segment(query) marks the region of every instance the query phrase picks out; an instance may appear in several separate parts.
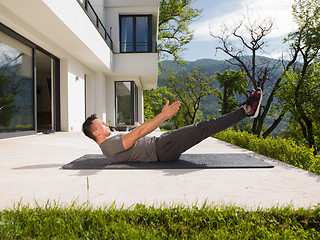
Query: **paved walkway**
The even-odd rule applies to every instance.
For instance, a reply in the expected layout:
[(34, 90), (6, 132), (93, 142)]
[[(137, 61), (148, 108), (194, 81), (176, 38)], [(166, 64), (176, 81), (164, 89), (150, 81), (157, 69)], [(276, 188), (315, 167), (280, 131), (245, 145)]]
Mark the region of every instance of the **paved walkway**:
[[(118, 206), (128, 207), (137, 203), (159, 206), (180, 204), (185, 205), (204, 205), (202, 203), (219, 205), (224, 204), (232, 204), (249, 208), (281, 206), (290, 204), (296, 208), (314, 206), (320, 202), (320, 176), (308, 172), (253, 153), (233, 146), (212, 138), (206, 140), (191, 149), (186, 153), (229, 153), (240, 154), (249, 153), (260, 157), (274, 164), (276, 168), (260, 169), (180, 169), (146, 170), (62, 170), (61, 166), (85, 154), (100, 154), (100, 148), (91, 140), (86, 138), (80, 132), (70, 133), (59, 132), (51, 135), (37, 135), (10, 139), (0, 140), (0, 174), (1, 178), (0, 199), (0, 209), (11, 208), (19, 202), (33, 206), (37, 203), (41, 205), (46, 204), (48, 200), (52, 203), (56, 202), (62, 205), (70, 205), (74, 200), (78, 204), (83, 204), (88, 200), (92, 206), (108, 206), (114, 203)], [(155, 136), (161, 132), (154, 132)]]

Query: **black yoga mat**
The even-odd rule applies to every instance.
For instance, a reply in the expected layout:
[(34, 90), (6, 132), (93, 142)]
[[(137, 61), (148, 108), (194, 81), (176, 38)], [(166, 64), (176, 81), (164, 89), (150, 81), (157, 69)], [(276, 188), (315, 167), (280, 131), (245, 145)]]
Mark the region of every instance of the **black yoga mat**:
[(181, 169), (204, 168), (270, 168), (275, 167), (268, 163), (263, 160), (253, 156), (246, 154), (182, 154), (179, 160), (171, 162), (142, 163), (141, 162), (129, 163), (110, 163), (103, 155), (95, 154), (87, 154), (61, 167), (64, 169)]

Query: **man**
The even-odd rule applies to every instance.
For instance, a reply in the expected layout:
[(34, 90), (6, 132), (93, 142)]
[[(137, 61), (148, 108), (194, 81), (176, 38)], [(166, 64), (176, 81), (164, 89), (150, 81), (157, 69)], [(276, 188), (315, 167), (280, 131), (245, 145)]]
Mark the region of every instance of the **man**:
[(216, 119), (212, 119), (204, 121), (178, 129), (164, 133), (159, 137), (148, 137), (146, 135), (152, 132), (164, 122), (174, 116), (178, 111), (181, 103), (177, 101), (170, 105), (168, 101), (160, 114), (142, 124), (134, 130), (126, 134), (121, 134), (111, 137), (111, 132), (107, 124), (100, 120), (94, 114), (87, 118), (83, 125), (83, 130), (84, 134), (95, 141), (100, 147), (106, 158), (111, 162), (144, 162), (173, 161), (178, 160), (181, 154), (193, 146), (210, 136), (224, 130), (248, 116), (254, 118), (258, 116), (263, 95), (261, 89), (258, 88), (251, 91), (249, 98), (245, 102), (241, 104), (240, 108)]

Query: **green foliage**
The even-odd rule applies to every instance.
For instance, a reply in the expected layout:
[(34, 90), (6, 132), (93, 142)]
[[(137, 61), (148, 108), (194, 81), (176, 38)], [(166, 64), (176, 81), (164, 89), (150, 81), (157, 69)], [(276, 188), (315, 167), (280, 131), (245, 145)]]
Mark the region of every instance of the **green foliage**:
[(252, 122), (249, 120), (245, 119), (233, 125), (232, 128), (233, 129), (237, 131), (245, 131), (251, 133), (252, 129)]
[[(145, 121), (146, 121), (153, 118), (161, 112), (167, 101), (168, 99), (170, 103), (172, 103), (178, 100), (174, 94), (165, 86), (161, 87), (156, 88), (158, 89), (146, 90), (144, 92), (144, 113)], [(167, 130), (171, 130), (179, 127), (184, 123), (183, 118), (183, 106), (178, 113), (171, 119), (167, 121), (160, 126), (160, 128)]]
[(198, 19), (200, 14), (203, 10), (192, 8), (193, 0), (160, 0), (159, 26), (158, 33), (158, 50), (160, 53), (160, 57), (172, 56), (175, 62), (183, 62), (182, 59), (181, 54), (185, 48), (183, 47), (187, 44), (193, 39), (193, 32), (189, 28), (190, 24)]
[(226, 69), (224, 73), (216, 72), (216, 80), (219, 82), (220, 86), (223, 90), (223, 92), (222, 93), (219, 89), (218, 98), (223, 101), (220, 101), (219, 103), (221, 107), (221, 114), (224, 115), (235, 110), (239, 107), (239, 102), (235, 101), (238, 99), (233, 95), (237, 94), (244, 93), (246, 90), (248, 83), (246, 78), (245, 77), (245, 73), (241, 71), (227, 70)]
[[(319, 111), (320, 107), (320, 72), (318, 63), (316, 61), (308, 67), (304, 75), (300, 72), (295, 72), (291, 69), (284, 73), (282, 82), (279, 87), (277, 94), (280, 104), (285, 111), (290, 112), (290, 122), (289, 124), (298, 128), (289, 127), (287, 131), (294, 131), (291, 136), (296, 136), (297, 140), (304, 138), (310, 147), (316, 148), (319, 146), (320, 126), (320, 115)], [(300, 136), (296, 135), (300, 132)], [(286, 134), (290, 136), (290, 133)]]
[[(297, 145), (301, 145), (309, 147), (309, 144), (305, 137), (303, 136), (301, 126), (298, 122), (292, 121), (291, 120), (287, 126), (286, 126), (285, 130), (280, 133), (278, 137), (282, 137), (286, 139), (290, 139), (296, 142)], [(318, 123), (314, 128), (315, 136), (315, 140), (316, 146), (319, 146), (320, 141), (319, 137), (320, 135), (319, 131), (320, 131)]]
[(303, 57), (309, 60), (315, 58), (319, 54), (320, 44), (320, 8), (319, 1), (309, 0), (295, 0), (293, 7), (293, 18), (296, 23), (298, 27), (297, 31), (289, 34), (285, 41), (291, 41), (293, 49), (299, 46), (301, 52), (303, 52)]
[(201, 104), (207, 96), (213, 95), (217, 94), (217, 89), (214, 84), (214, 76), (204, 73), (200, 71), (200, 67), (196, 67), (191, 71), (189, 71), (184, 74), (170, 73), (165, 77), (163, 81), (165, 82), (172, 93), (177, 96), (178, 100), (180, 100), (182, 104), (180, 111), (184, 118), (184, 122), (178, 125), (179, 127), (195, 123), (195, 122), (200, 120), (202, 117), (201, 111), (199, 109)]
[(313, 154), (313, 150), (307, 147), (303, 146), (299, 146), (292, 140), (285, 139), (281, 138), (272, 138), (274, 137), (261, 138), (255, 135), (245, 132), (235, 131), (231, 129), (218, 133), (214, 137), (232, 144), (255, 152), (280, 161), (287, 163), (300, 168), (304, 169), (317, 174), (320, 174), (320, 155), (314, 156)]
[(0, 212), (0, 239), (7, 239), (320, 239), (320, 207), (294, 209), (289, 207), (283, 208), (278, 208), (250, 210), (233, 206), (210, 207), (206, 206), (198, 207), (185, 207), (177, 206), (157, 208), (153, 206), (148, 207), (138, 204), (128, 209), (118, 209), (114, 207), (93, 209), (89, 207), (79, 207), (73, 206), (65, 208), (47, 205), (43, 207), (32, 208), (21, 206), (12, 210), (4, 210)]
[(164, 87), (159, 87), (155, 89), (148, 90), (144, 90), (144, 114), (145, 120), (148, 120), (153, 118), (161, 112), (163, 108), (167, 101), (168, 99), (171, 103), (175, 100), (175, 96), (168, 90), (166, 86), (162, 86)]

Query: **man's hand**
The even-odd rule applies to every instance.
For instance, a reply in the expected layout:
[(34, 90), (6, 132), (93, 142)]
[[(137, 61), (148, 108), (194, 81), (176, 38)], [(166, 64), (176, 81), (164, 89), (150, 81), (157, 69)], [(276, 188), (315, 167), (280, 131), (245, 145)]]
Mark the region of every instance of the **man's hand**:
[(165, 116), (165, 120), (167, 120), (173, 117), (178, 111), (181, 104), (181, 102), (177, 101), (170, 105), (169, 106), (169, 102), (168, 100), (166, 104), (162, 110), (162, 114)]
[(126, 150), (132, 147), (138, 139), (145, 136), (156, 129), (158, 127), (166, 120), (167, 120), (174, 116), (178, 111), (181, 104), (179, 101), (174, 102), (173, 104), (169, 105), (169, 101), (167, 101), (166, 105), (163, 107), (162, 112), (152, 119), (144, 123), (131, 132), (127, 134), (122, 137), (122, 142), (125, 150)]

